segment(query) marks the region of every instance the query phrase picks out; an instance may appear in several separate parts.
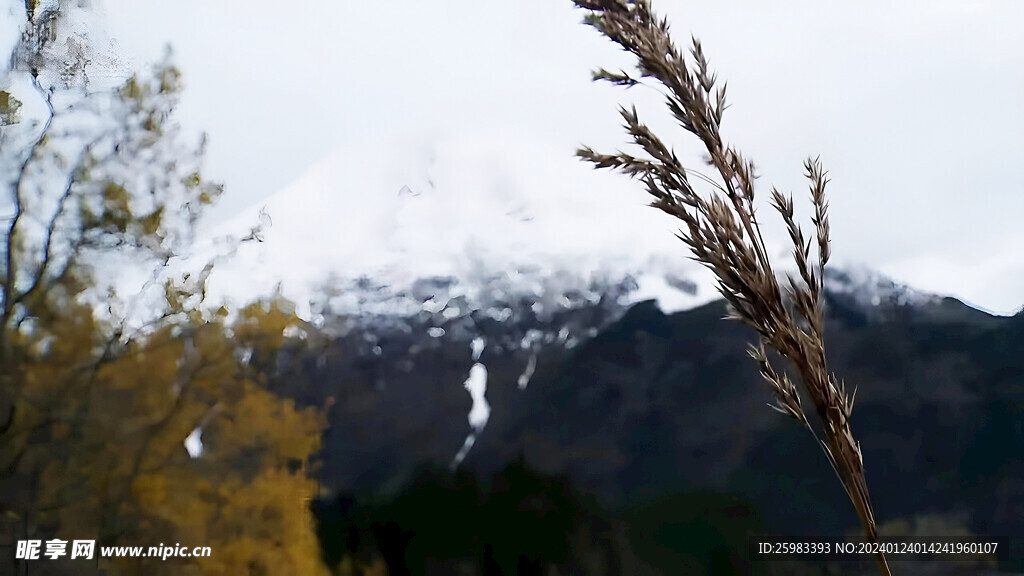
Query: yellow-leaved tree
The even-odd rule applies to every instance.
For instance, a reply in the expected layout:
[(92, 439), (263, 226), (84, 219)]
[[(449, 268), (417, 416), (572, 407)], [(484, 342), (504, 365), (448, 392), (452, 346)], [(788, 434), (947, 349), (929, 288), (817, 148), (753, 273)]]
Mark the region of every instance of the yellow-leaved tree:
[[(99, 566), (112, 574), (325, 574), (308, 505), (318, 489), (311, 472), (325, 422), (321, 408), (301, 407), (270, 389), (267, 370), (248, 361), (255, 349), (266, 354), (305, 327), (287, 302), (276, 296), (234, 312), (206, 303), (206, 287), (212, 264), (193, 272), (170, 272), (192, 244), (197, 217), (222, 191), (201, 176), (202, 145), (187, 147), (172, 120), (181, 85), (179, 72), (166, 60), (149, 73), (114, 82), (103, 55), (92, 50), (94, 29), (80, 25), (88, 10), (70, 2), (27, 4), (23, 34), (0, 86), (2, 200), (0, 206), (0, 495), (0, 538), (43, 541), (40, 557), (28, 571), (33, 574), (85, 574)], [(147, 274), (142, 290), (125, 298), (121, 274), (129, 270)], [(70, 559), (73, 540), (95, 540), (94, 560)], [(103, 546), (143, 547), (129, 557), (96, 560)], [(65, 541), (64, 557), (48, 561), (46, 542)], [(148, 557), (150, 546), (175, 552), (169, 559)]]

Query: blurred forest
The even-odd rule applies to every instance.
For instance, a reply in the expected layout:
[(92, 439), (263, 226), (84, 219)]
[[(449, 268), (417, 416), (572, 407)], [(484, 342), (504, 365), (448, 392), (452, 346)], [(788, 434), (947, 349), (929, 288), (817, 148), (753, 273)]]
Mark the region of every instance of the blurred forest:
[[(119, 82), (109, 58), (92, 43), (88, 10), (70, 3), (26, 2), (24, 33), (15, 47), (0, 95), (3, 196), (0, 275), (0, 524), (4, 545), (15, 540), (95, 540), (97, 546), (210, 546), (214, 555), (199, 560), (123, 559), (96, 563), (109, 574), (325, 574), (308, 506), (318, 487), (311, 477), (311, 456), (318, 450), (324, 423), (322, 409), (297, 406), (273, 390), (272, 366), (254, 367), (246, 358), (279, 347), (297, 320), (288, 302), (272, 297), (237, 310), (205, 306), (205, 287), (213, 262), (193, 271), (172, 272), (173, 264), (188, 254), (198, 216), (220, 195), (221, 186), (202, 177), (203, 142), (189, 144), (180, 136), (174, 114), (183, 82), (171, 60)], [(65, 558), (33, 562), (31, 574), (81, 574), (91, 564)], [(139, 294), (120, 295), (116, 274), (142, 271), (148, 279)], [(13, 553), (0, 557), (0, 574), (14, 574)]]

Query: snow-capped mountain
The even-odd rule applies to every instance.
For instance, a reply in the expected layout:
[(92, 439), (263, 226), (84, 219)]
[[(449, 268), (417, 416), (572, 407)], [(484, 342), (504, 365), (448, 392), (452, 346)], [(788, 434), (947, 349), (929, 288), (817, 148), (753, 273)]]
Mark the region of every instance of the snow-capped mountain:
[[(210, 278), (207, 301), (215, 306), (225, 299), (231, 309), (277, 290), (296, 305), (298, 315), (318, 325), (331, 315), (357, 322), (405, 324), (405, 319), (430, 317), (431, 326), (470, 340), (474, 335), (457, 327), (456, 318), (495, 321), (528, 308), (543, 323), (560, 312), (605, 298), (605, 306), (622, 308), (653, 298), (665, 313), (691, 309), (719, 299), (712, 273), (690, 259), (686, 246), (674, 238), (677, 222), (649, 206), (641, 186), (621, 176), (600, 172), (573, 158), (573, 147), (519, 139), (515, 135), (450, 132), (343, 148), (321, 160), (282, 191), (229, 220), (203, 229), (193, 256), (180, 264), (198, 273), (208, 260), (220, 255)], [(907, 287), (869, 268), (844, 261), (837, 252), (826, 275), (830, 306), (861, 308), (866, 318), (877, 318), (892, 306), (926, 304), (938, 297)], [(778, 274), (793, 272), (791, 247), (769, 235), (767, 239)], [(590, 328), (549, 326), (556, 336), (565, 327), (569, 342)], [(236, 243), (259, 224), (258, 242)]]
[[(325, 311), (361, 318), (407, 317), (425, 313), (453, 318), (471, 314), (499, 319), (515, 308), (509, 304), (527, 299), (540, 317), (602, 298), (610, 291), (620, 306), (654, 298), (666, 313), (689, 309), (719, 299), (712, 274), (690, 259), (685, 245), (673, 238), (674, 221), (645, 204), (646, 198), (634, 181), (596, 172), (582, 163), (565, 162), (572, 150), (538, 149), (499, 139), (453, 135), (418, 148), (402, 142), (384, 150), (344, 151), (325, 159), (288, 188), (228, 222), (207, 231), (193, 262), (200, 266), (210, 256), (232, 250), (231, 235), (242, 237), (259, 223), (261, 241), (243, 244), (232, 257), (218, 261), (210, 286), (210, 296), (240, 303), (278, 290), (296, 304), (299, 314), (314, 322)], [(864, 267), (837, 262), (825, 276), (829, 290), (838, 300), (869, 308), (881, 305), (924, 303), (935, 298), (910, 289)], [(779, 275), (793, 270), (789, 247), (772, 247)], [(395, 167), (389, 158), (421, 158), (420, 165)]]
[[(329, 160), (285, 191), (210, 234), (205, 248), (211, 255), (232, 245), (215, 239), (243, 234), (263, 219), (262, 242), (244, 243), (233, 257), (219, 262), (211, 278), (211, 297), (244, 301), (276, 289), (296, 303), (298, 312), (331, 338), (325, 349), (286, 351), (296, 372), (283, 381), (299, 401), (330, 407), (330, 427), (324, 435), (322, 481), (331, 490), (376, 494), (399, 488), (404, 473), (424, 462), (489, 473), (520, 456), (544, 471), (566, 475), (611, 502), (698, 486), (739, 493), (791, 514), (778, 520), (780, 530), (810, 525), (842, 529), (817, 491), (813, 505), (794, 507), (763, 486), (790, 485), (826, 475), (817, 446), (800, 430), (764, 406), (772, 398), (743, 352), (751, 333), (721, 319), (725, 312), (711, 274), (690, 259), (664, 216), (644, 205), (643, 194), (627, 181), (546, 161), (544, 151), (525, 159), (491, 142), (454, 141), (432, 150), (449, 160), (428, 162), (425, 170), (395, 171), (374, 157)], [(878, 504), (905, 516), (947, 501), (964, 486), (958, 477), (943, 475), (965, 457), (987, 464), (989, 409), (1015, 393), (1017, 320), (991, 317), (931, 293), (916, 290), (871, 269), (839, 261), (825, 271), (828, 332), (837, 372), (858, 388), (858, 430), (879, 486), (925, 485), (927, 478), (942, 478), (912, 502), (900, 491), (879, 489)], [(770, 246), (781, 275), (791, 271), (790, 248)], [(899, 464), (916, 458), (930, 462), (919, 474)], [(998, 516), (1008, 495), (988, 514), (1007, 527), (1016, 521)], [(776, 463), (787, 458), (795, 462), (791, 478)], [(977, 483), (975, 494), (994, 492), (992, 483)], [(986, 441), (962, 442), (961, 428)], [(463, 159), (471, 171), (456, 170)]]
[[(822, 480), (829, 472), (816, 444), (805, 431), (766, 407), (772, 396), (743, 351), (754, 333), (722, 318), (726, 311), (721, 301), (665, 316), (653, 301), (626, 306), (613, 295), (630, 291), (636, 284), (596, 286), (568, 304), (545, 293), (528, 295), (524, 278), (489, 280), (520, 299), (485, 294), (486, 279), (470, 285), (450, 277), (423, 279), (397, 298), (424, 303), (410, 315), (398, 317), (388, 308), (331, 326), (328, 312), (324, 329), (342, 328), (326, 352), (296, 350), (293, 365), (301, 367), (288, 380), (308, 403), (331, 397), (331, 426), (324, 438), (323, 485), (340, 492), (355, 491), (372, 499), (401, 491), (416, 466), (428, 463), (487, 476), (520, 457), (544, 473), (564, 475), (611, 503), (702, 488), (746, 495), (763, 508), (779, 530), (804, 530), (809, 525), (839, 531), (847, 529), (828, 504), (836, 499)], [(1019, 516), (1002, 512), (1020, 490), (1017, 482), (1004, 493), (993, 488), (997, 482), (1013, 483), (1014, 450), (1022, 440), (1010, 431), (1020, 412), (1020, 318), (995, 318), (951, 300), (919, 292), (864, 269), (836, 269), (826, 276), (827, 334), (831, 367), (851, 387), (857, 387), (856, 430), (871, 468), (878, 505), (891, 517), (912, 516), (919, 510), (952, 510), (984, 502), (977, 516), (1006, 530), (1019, 526)], [(338, 284), (339, 293), (366, 294), (365, 303), (385, 302), (388, 291), (366, 280), (361, 284)], [(777, 490), (778, 485), (799, 487), (799, 494), (813, 495), (814, 505), (793, 507), (792, 492)], [(910, 497), (896, 486), (928, 485)]]
[[(391, 286), (368, 277), (352, 279), (332, 278), (309, 300), (309, 311), (319, 332), (336, 341), (352, 355), (380, 368), (373, 385), (380, 392), (389, 386), (386, 365), (408, 372), (429, 358), (446, 358), (454, 354), (473, 358), (462, 386), (472, 401), (465, 416), (470, 428), (460, 449), (452, 454), (451, 467), (456, 467), (466, 458), (489, 423), (494, 393), (489, 391), (489, 367), (495, 362), (517, 366), (516, 388), (523, 391), (530, 383), (540, 354), (563, 354), (594, 338), (642, 300), (653, 300), (663, 309), (659, 296), (669, 293), (677, 304), (688, 297), (691, 309), (719, 298), (713, 287), (684, 278), (648, 272), (640, 278), (659, 289), (643, 292), (637, 279), (628, 274), (621, 277), (597, 276), (585, 277), (563, 270), (551, 273), (537, 269), (488, 273), (481, 269), (465, 279), (452, 276), (418, 278), (409, 285)], [(926, 310), (942, 302), (942, 298), (903, 286), (865, 268), (852, 268), (846, 271), (826, 270), (826, 307), (831, 316), (861, 324), (889, 320), (899, 311)], [(509, 399), (496, 400), (501, 410)], [(481, 359), (485, 349), (489, 358)]]

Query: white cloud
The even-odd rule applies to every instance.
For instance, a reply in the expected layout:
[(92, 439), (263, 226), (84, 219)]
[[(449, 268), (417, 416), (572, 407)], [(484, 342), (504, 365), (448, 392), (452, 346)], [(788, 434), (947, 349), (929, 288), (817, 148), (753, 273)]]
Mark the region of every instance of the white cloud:
[[(422, 247), (416, 266), (443, 268), (484, 235), (505, 235), (510, 253), (527, 225), (493, 218), (496, 210), (534, 219), (530, 234), (556, 260), (620, 257), (624, 238), (632, 255), (661, 250), (652, 242), (667, 224), (634, 213), (645, 200), (638, 187), (601, 173), (596, 181), (578, 170), (571, 152), (580, 142), (610, 150), (625, 143), (614, 112), (618, 102), (655, 103), (655, 95), (633, 90), (626, 92), (589, 83), (589, 69), (629, 64), (623, 55), (579, 22), (582, 14), (564, 1), (526, 0), (502, 5), (464, 0), (437, 5), (389, 1), (358, 3), (320, 1), (303, 4), (302, 10), (264, 0), (238, 5), (190, 1), (107, 0), (115, 37), (141, 61), (159, 56), (164, 41), (174, 42), (188, 85), (182, 110), (189, 128), (211, 131), (210, 172), (229, 184), (217, 221), (229, 221), (241, 208), (285, 189), (270, 205), (290, 202), (304, 182), (314, 182), (306, 203), (291, 202), (295, 220), (280, 234), (293, 247), (264, 245), (287, 255), (281, 274), (334, 266), (357, 268), (372, 261), (404, 262), (388, 252)], [(1024, 146), (1024, 35), (1024, 3), (999, 1), (824, 4), (803, 0), (781, 5), (754, 1), (692, 4), (656, 3), (669, 17), (681, 39), (697, 34), (721, 77), (729, 81), (732, 102), (723, 131), (756, 161), (765, 180), (804, 199), (801, 160), (819, 152), (832, 175), (833, 236), (835, 256), (901, 272), (906, 281), (943, 292), (961, 291), (957, 271), (969, 270), (981, 279), (971, 293), (979, 305), (1004, 309), (1017, 285), (999, 275), (1015, 271), (1024, 258), (1005, 251), (1001, 261), (982, 258), (1024, 210), (1024, 188), (1012, 175)], [(401, 208), (396, 193), (405, 184), (419, 192), (427, 175), (436, 179), (435, 200), (415, 196)], [(329, 243), (331, 253), (292, 251), (321, 241)], [(641, 106), (656, 127), (665, 128), (664, 114)], [(425, 238), (416, 221), (436, 223), (436, 233)], [(570, 225), (561, 231), (544, 220), (569, 217)], [(383, 241), (382, 252), (358, 253), (372, 241)], [(784, 242), (781, 226), (771, 224), (768, 238)]]

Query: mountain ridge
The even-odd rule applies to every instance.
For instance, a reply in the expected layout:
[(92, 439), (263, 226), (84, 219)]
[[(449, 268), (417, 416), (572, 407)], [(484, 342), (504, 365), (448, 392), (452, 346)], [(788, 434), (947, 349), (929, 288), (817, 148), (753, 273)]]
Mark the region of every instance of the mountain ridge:
[[(299, 400), (323, 405), (327, 396), (335, 398), (325, 436), (321, 480), (330, 492), (349, 491), (368, 497), (398, 490), (418, 464), (453, 465), (487, 476), (518, 458), (543, 473), (564, 475), (614, 509), (680, 492), (707, 490), (736, 494), (755, 502), (772, 531), (782, 534), (839, 537), (857, 522), (811, 435), (767, 407), (774, 400), (744, 352), (754, 333), (737, 322), (726, 321), (723, 299), (666, 315), (653, 299), (618, 307), (605, 298), (539, 320), (527, 299), (504, 322), (491, 319), (484, 334), (464, 317), (443, 318), (443, 310), (419, 315), (403, 327), (357, 324), (333, 340), (324, 363), (297, 353), (302, 375), (293, 380)], [(863, 447), (869, 485), (881, 521), (938, 513), (958, 518), (968, 513), (971, 532), (1006, 536), (1024, 529), (1012, 503), (1024, 492), (1023, 437), (1013, 422), (1024, 421), (1024, 368), (1018, 351), (1024, 336), (1022, 317), (993, 317), (950, 298), (901, 299), (898, 292), (864, 312), (862, 297), (826, 309), (826, 344), (832, 370), (858, 392), (852, 427)], [(487, 422), (475, 429), (468, 419), (476, 400), (468, 389), (470, 369), (478, 362), (486, 367)], [(427, 333), (439, 317), (452, 329), (436, 337)], [(452, 461), (471, 433), (474, 443), (460, 463)], [(576, 344), (558, 335), (566, 325), (575, 326)], [(1024, 546), (1019, 542), (1012, 556), (1024, 562)], [(830, 288), (829, 299), (845, 294)]]

